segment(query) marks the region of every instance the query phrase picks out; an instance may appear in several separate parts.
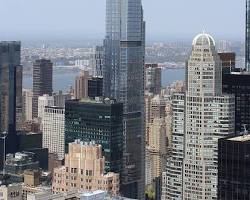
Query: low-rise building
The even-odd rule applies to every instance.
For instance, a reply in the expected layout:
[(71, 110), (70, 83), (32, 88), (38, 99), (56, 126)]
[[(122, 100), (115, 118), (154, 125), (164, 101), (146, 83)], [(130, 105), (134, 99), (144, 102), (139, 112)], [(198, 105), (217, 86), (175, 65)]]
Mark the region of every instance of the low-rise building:
[(74, 190), (80, 190), (89, 191), (102, 190), (107, 191), (115, 195), (119, 193), (119, 174), (111, 172), (105, 174), (105, 159), (102, 155), (102, 146), (98, 145), (93, 142), (88, 143), (86, 142), (84, 143), (78, 140), (73, 143), (69, 143), (69, 153), (65, 155), (65, 165), (59, 168), (54, 169), (53, 178), (52, 189), (54, 193), (62, 193)]
[(4, 185), (0, 186), (0, 200), (22, 200), (22, 186), (19, 184), (13, 184), (6, 186)]

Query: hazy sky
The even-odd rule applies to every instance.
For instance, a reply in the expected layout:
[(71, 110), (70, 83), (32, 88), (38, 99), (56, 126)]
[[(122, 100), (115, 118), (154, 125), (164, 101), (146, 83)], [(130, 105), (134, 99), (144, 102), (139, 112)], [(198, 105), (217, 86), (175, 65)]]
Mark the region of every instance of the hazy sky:
[[(105, 29), (105, 0), (0, 0), (0, 39), (45, 38), (45, 37), (60, 38), (87, 38), (100, 39), (104, 37)], [(244, 36), (245, 10), (245, 0), (143, 0), (145, 19), (147, 23), (147, 38), (156, 40), (159, 39), (189, 39), (204, 29), (213, 35), (217, 38), (236, 39), (242, 39)]]

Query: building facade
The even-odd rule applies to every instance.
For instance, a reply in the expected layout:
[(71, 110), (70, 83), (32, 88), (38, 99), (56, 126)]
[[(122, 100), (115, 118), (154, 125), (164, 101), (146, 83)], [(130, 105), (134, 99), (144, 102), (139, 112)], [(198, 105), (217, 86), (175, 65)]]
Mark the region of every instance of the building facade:
[(2, 169), (4, 156), (7, 153), (11, 153), (17, 151), (16, 136), (16, 122), (17, 100), (19, 104), (20, 97), (17, 98), (17, 89), (20, 89), (20, 86), (16, 85), (20, 82), (19, 71), (20, 67), (21, 47), (21, 43), (16, 41), (10, 42), (0, 42), (0, 169)]
[(89, 80), (88, 81), (88, 97), (93, 98), (98, 97), (102, 97), (103, 95), (103, 78), (99, 77), (93, 77)]
[(217, 171), (218, 139), (226, 136), (226, 135), (234, 133), (234, 97), (229, 95), (222, 95), (222, 63), (215, 49), (215, 41), (210, 35), (203, 33), (196, 36), (193, 42), (191, 55), (187, 63), (186, 85), (185, 116), (185, 138), (183, 172), (183, 199), (188, 200), (194, 200), (217, 199)]
[(162, 178), (163, 183), (162, 184), (162, 200), (166, 199), (170, 200), (177, 199), (182, 199), (182, 185), (183, 169), (184, 147), (184, 123), (185, 115), (184, 117), (185, 99), (185, 93), (175, 93), (172, 97), (172, 127), (171, 125), (172, 131), (172, 144), (170, 147), (171, 151), (167, 161), (166, 171), (163, 173)]
[(121, 192), (125, 197), (133, 198), (144, 199), (145, 171), (145, 154), (144, 101), (144, 67), (145, 45), (145, 24), (143, 20), (143, 12), (141, 0), (128, 0), (124, 1), (114, 0), (106, 0), (106, 36), (104, 42), (104, 69), (103, 73), (104, 83), (104, 96), (114, 98), (119, 102), (122, 102), (124, 106), (125, 142), (124, 147), (125, 151), (124, 156), (123, 172), (121, 180), (122, 183)]
[(54, 102), (54, 106), (60, 107), (64, 108), (65, 107), (65, 103), (67, 100), (71, 100), (72, 99), (72, 95), (68, 93), (63, 93), (61, 90), (57, 93), (53, 93)]
[(45, 106), (44, 113), (42, 120), (43, 128), (43, 148), (48, 148), (49, 153), (55, 153), (60, 161), (64, 159), (65, 149), (65, 112), (64, 108), (52, 106)]
[(92, 57), (93, 72), (93, 76), (98, 77), (102, 77), (103, 75), (104, 59), (104, 47), (102, 46), (96, 46), (94, 52), (93, 59)]
[(48, 94), (44, 94), (44, 95), (38, 97), (38, 118), (42, 120), (42, 119), (44, 115), (45, 107), (48, 106), (54, 106), (54, 100), (53, 96), (49, 96)]
[(61, 193), (76, 190), (92, 191), (99, 190), (104, 190), (116, 195), (119, 193), (119, 174), (111, 172), (105, 174), (105, 157), (102, 156), (102, 149), (101, 145), (97, 145), (92, 142), (88, 143), (86, 142), (84, 143), (79, 140), (71, 143), (67, 146), (69, 147), (68, 154), (65, 155), (65, 166), (58, 168), (54, 169), (52, 188), (54, 193)]
[(145, 67), (145, 89), (151, 93), (153, 93), (155, 95), (160, 94), (161, 90), (161, 68), (157, 66), (159, 65), (157, 64), (146, 64)]
[(33, 93), (31, 89), (24, 89), (23, 92), (23, 119), (24, 123), (25, 121), (29, 121), (32, 120), (32, 103)]
[(246, 71), (250, 72), (250, 0), (246, 0), (246, 25), (245, 29), (246, 27), (245, 38), (246, 36), (245, 41), (245, 65)]
[(16, 67), (16, 130), (21, 130), (22, 126), (23, 119), (22, 116), (23, 110), (23, 106), (22, 99), (23, 101), (22, 94), (23, 78), (23, 67), (20, 65)]
[[(21, 50), (21, 43), (14, 41), (12, 42), (0, 42), (0, 84), (1, 82), (0, 89), (0, 96), (1, 100), (0, 109), (0, 132), (6, 131), (14, 134), (16, 129), (16, 105), (17, 93), (17, 89), (21, 89), (16, 85), (20, 82), (17, 76), (17, 74), (19, 75), (20, 62)], [(18, 97), (18, 101), (20, 100)]]
[(53, 64), (50, 60), (42, 59), (38, 59), (40, 60), (36, 60), (33, 65), (33, 92), (32, 115), (33, 118), (37, 118), (38, 116), (38, 98), (39, 96), (43, 96), (45, 94), (52, 96), (53, 88), (52, 84), (53, 76)]
[(87, 98), (88, 96), (88, 81), (91, 77), (89, 73), (89, 71), (82, 71), (79, 76), (78, 75), (75, 79), (75, 81), (74, 98), (77, 99)]
[(155, 118), (149, 129), (149, 144), (146, 148), (149, 153), (150, 160), (152, 168), (151, 169), (151, 180), (155, 180), (157, 177), (161, 177), (162, 173), (165, 169), (166, 165), (167, 147), (166, 125), (164, 118)]
[(0, 200), (23, 200), (22, 197), (22, 188), (21, 184), (13, 184), (11, 185), (6, 186), (4, 185), (0, 186)]
[(230, 72), (232, 73), (227, 73), (223, 74), (222, 82), (223, 86), (223, 92), (229, 94), (231, 94), (235, 96), (235, 128), (236, 134), (237, 134), (241, 133), (244, 129), (244, 125), (249, 131), (250, 127), (250, 73), (248, 72)]
[(250, 150), (250, 135), (241, 135), (236, 136), (232, 136), (225, 138), (219, 140), (218, 159), (218, 200), (232, 200), (249, 199), (250, 195), (250, 172), (249, 168), (250, 160), (249, 154)]
[(105, 99), (107, 100), (97, 100), (84, 99), (80, 100), (74, 100), (66, 102), (65, 113), (65, 137), (66, 149), (67, 145), (77, 139), (80, 139), (85, 142), (95, 141), (97, 144), (101, 144), (103, 149), (103, 154), (105, 157), (105, 170), (108, 172), (115, 172), (120, 173), (122, 169), (123, 141), (124, 143), (123, 130), (123, 106), (121, 103), (117, 103), (113, 100)]

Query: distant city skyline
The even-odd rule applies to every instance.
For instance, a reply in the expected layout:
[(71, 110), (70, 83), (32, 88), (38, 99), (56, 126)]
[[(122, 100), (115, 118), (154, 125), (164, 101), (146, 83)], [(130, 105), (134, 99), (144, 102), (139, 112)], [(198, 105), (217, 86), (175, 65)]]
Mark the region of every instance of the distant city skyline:
[[(0, 34), (0, 40), (14, 40), (65, 39), (69, 40), (86, 39), (95, 39), (102, 40), (105, 33), (105, 0), (76, 0), (72, 1), (62, 0), (35, 0), (37, 1), (29, 0), (22, 1), (18, 0), (0, 0), (0, 21), (1, 25)], [(216, 39), (222, 39), (243, 40), (245, 31), (244, 25), (245, 23), (245, 0), (232, 1), (224, 0), (219, 1), (215, 0), (204, 1), (200, 0), (191, 0), (187, 1), (177, 0), (173, 1), (161, 0), (151, 1), (153, 0), (143, 0), (145, 19), (147, 22), (147, 40), (165, 40), (186, 39), (190, 40), (192, 36), (204, 29), (208, 32), (214, 35)]]

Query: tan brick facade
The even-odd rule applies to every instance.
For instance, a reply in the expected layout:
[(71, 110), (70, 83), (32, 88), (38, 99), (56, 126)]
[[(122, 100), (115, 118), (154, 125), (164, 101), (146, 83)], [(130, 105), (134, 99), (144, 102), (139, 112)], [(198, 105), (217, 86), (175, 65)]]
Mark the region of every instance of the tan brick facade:
[(54, 193), (66, 192), (72, 190), (79, 190), (88, 191), (103, 190), (107, 191), (115, 195), (119, 193), (119, 174), (113, 172), (104, 175), (105, 159), (102, 155), (102, 149), (101, 145), (97, 145), (93, 143), (85, 143), (78, 141), (69, 144), (69, 153), (65, 155), (65, 166), (58, 168), (54, 169), (53, 177), (53, 181), (52, 188)]

